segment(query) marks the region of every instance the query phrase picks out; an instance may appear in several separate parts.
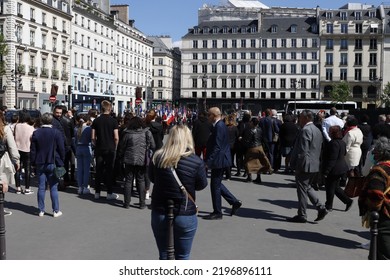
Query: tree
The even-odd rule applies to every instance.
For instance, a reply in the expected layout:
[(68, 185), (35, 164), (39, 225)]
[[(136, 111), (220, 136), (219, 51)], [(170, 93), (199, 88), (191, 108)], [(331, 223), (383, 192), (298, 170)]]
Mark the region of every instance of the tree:
[(342, 81), (338, 83), (333, 85), (332, 90), (330, 93), (330, 96), (334, 102), (338, 103), (342, 103), (342, 107), (344, 110), (344, 103), (348, 100), (351, 95), (351, 91), (348, 83), (344, 81)]
[(4, 59), (8, 53), (8, 47), (4, 40), (4, 35), (2, 34), (0, 34), (0, 76), (4, 75), (6, 72), (6, 63)]
[(385, 86), (384, 90), (383, 91), (380, 96), (380, 101), (382, 106), (384, 105), (386, 107), (390, 107), (390, 82), (388, 82)]

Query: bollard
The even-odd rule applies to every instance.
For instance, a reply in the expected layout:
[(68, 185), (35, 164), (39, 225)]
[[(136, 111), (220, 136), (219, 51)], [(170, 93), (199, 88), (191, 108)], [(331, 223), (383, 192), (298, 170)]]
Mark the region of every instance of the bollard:
[(4, 260), (6, 259), (6, 255), (5, 236), (5, 229), (4, 210), (4, 198), (3, 185), (0, 184), (0, 260)]
[(168, 226), (167, 239), (167, 259), (169, 260), (173, 260), (175, 259), (174, 250), (174, 221), (174, 216), (173, 212), (174, 204), (173, 200), (168, 200), (167, 203), (168, 207), (167, 220)]
[(377, 258), (377, 244), (378, 226), (379, 216), (378, 212), (374, 211), (371, 214), (371, 223), (370, 228), (371, 238), (370, 243), (369, 260), (376, 260)]

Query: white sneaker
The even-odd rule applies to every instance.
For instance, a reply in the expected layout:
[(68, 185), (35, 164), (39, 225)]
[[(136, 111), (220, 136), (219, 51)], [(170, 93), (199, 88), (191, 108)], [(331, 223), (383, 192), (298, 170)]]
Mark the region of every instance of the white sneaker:
[(12, 212), (7, 210), (4, 210), (4, 216), (8, 216), (12, 215)]
[(38, 215), (40, 216), (38, 217), (43, 217), (45, 213), (46, 212), (40, 211)]
[(60, 217), (63, 213), (60, 211), (56, 211), (58, 212), (54, 212), (53, 215), (54, 218)]
[(115, 193), (111, 193), (113, 194), (108, 194), (106, 198), (108, 200), (115, 200), (119, 198), (119, 195)]
[(145, 199), (148, 200), (150, 199), (150, 192), (148, 191), (146, 191)]
[(95, 193), (94, 199), (95, 198), (96, 199), (100, 199), (100, 193)]
[(29, 195), (34, 194), (34, 191), (30, 189), (25, 189), (24, 192), (25, 195)]

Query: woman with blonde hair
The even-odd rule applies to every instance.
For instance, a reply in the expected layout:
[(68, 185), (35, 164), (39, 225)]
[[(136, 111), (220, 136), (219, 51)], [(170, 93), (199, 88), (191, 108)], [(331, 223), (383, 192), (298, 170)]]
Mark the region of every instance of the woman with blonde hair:
[[(175, 259), (189, 259), (192, 244), (197, 228), (197, 211), (195, 203), (195, 191), (204, 189), (207, 185), (207, 180), (204, 163), (199, 157), (195, 155), (193, 139), (190, 131), (186, 125), (175, 125), (170, 131), (167, 141), (163, 147), (155, 152), (149, 170), (150, 179), (154, 183), (152, 195), (152, 211), (151, 224), (159, 252), (159, 259), (167, 259), (167, 230), (168, 226), (167, 213), (167, 201), (171, 199), (174, 203), (174, 237)], [(174, 173), (175, 172), (180, 182), (176, 180)]]

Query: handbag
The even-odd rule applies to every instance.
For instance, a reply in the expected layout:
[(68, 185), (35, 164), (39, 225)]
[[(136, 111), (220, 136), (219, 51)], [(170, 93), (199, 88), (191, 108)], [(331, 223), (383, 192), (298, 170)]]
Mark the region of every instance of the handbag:
[(53, 172), (55, 177), (59, 180), (61, 180), (65, 174), (66, 173), (66, 169), (62, 166), (56, 166), (55, 163), (55, 157), (56, 145), (54, 142), (53, 156), (53, 160), (55, 167)]
[(198, 213), (199, 212), (198, 207), (195, 202), (195, 201), (191, 195), (192, 194), (188, 193), (185, 187), (181, 182), (174, 168), (172, 167), (171, 166), (171, 170), (175, 178), (175, 179), (184, 195), (186, 196), (186, 205), (185, 210), (187, 207), (188, 203), (188, 199), (192, 201), (194, 204), (196, 208), (196, 212)]
[(351, 198), (358, 197), (360, 194), (364, 186), (366, 177), (362, 176), (358, 176), (356, 177), (349, 177), (348, 180), (347, 184), (345, 187), (344, 192), (347, 196)]

